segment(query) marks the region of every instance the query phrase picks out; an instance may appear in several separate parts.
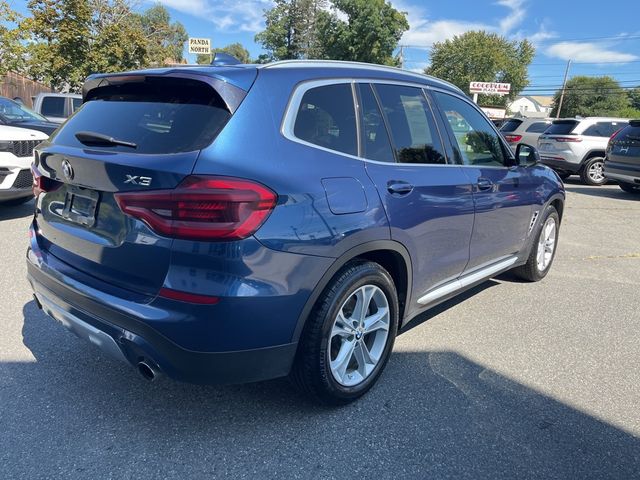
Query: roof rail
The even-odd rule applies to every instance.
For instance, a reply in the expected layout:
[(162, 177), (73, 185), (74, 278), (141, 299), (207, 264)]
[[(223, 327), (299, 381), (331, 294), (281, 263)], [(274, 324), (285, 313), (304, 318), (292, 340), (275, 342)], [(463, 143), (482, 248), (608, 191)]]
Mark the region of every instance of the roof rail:
[(407, 76), (417, 78), (422, 80), (427, 79), (434, 82), (439, 83), (447, 87), (463, 93), (460, 88), (448, 82), (429, 75), (423, 74), (402, 69), (397, 67), (362, 62), (333, 60), (283, 60), (266, 64), (260, 67), (265, 69), (293, 66), (300, 68), (309, 67), (320, 67), (325, 66), (335, 68), (358, 68), (366, 70), (381, 70), (396, 73), (400, 73)]

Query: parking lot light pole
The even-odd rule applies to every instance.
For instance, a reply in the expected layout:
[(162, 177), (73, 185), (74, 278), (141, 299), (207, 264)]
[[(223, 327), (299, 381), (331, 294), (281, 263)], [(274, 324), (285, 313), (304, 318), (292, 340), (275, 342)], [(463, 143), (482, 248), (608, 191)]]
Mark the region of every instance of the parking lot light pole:
[(568, 60), (567, 66), (565, 71), (562, 89), (557, 113), (556, 118), (559, 119), (560, 117), (562, 107), (565, 93), (567, 78), (571, 63), (571, 60)]

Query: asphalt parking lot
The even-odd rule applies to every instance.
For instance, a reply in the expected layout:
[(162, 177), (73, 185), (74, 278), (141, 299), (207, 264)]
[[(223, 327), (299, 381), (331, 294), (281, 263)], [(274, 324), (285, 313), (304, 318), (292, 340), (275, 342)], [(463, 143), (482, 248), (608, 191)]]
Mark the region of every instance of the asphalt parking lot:
[(640, 201), (615, 186), (586, 187), (570, 181), (558, 253), (551, 274), (540, 284), (524, 284), (505, 274), (416, 319), (397, 340), (394, 354), (378, 386), (357, 403), (336, 410), (311, 405), (283, 380), (251, 385), (220, 387), (179, 384), (166, 380), (146, 383), (133, 370), (104, 356), (95, 347), (80, 340), (37, 310), (25, 278), (26, 230), (32, 205), (0, 209), (0, 292), (0, 478), (351, 478), (633, 478), (640, 473)]

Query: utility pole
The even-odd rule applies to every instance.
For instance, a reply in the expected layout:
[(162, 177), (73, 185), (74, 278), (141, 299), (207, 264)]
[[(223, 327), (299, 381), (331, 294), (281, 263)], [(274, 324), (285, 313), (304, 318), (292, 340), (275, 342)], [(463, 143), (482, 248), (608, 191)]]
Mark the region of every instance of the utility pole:
[(402, 45), (400, 45), (399, 58), (400, 64), (400, 68), (404, 69), (404, 46)]
[(568, 60), (564, 76), (563, 85), (558, 108), (556, 118), (559, 119), (560, 117), (565, 93), (567, 78), (571, 63), (571, 60)]

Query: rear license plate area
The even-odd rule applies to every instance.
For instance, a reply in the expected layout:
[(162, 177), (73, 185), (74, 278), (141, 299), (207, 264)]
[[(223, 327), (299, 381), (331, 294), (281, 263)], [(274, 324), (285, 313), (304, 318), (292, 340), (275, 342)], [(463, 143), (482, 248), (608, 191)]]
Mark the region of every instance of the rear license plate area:
[(87, 189), (76, 187), (69, 187), (66, 194), (64, 207), (62, 213), (62, 217), (69, 221), (83, 225), (87, 227), (91, 227), (95, 224), (97, 211), (99, 200), (99, 192)]

